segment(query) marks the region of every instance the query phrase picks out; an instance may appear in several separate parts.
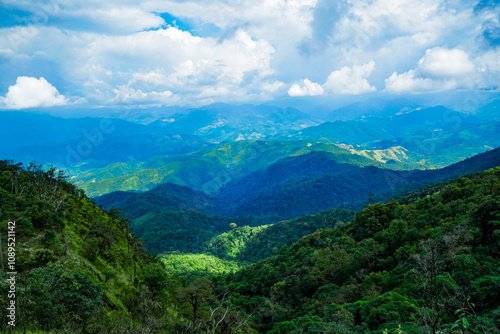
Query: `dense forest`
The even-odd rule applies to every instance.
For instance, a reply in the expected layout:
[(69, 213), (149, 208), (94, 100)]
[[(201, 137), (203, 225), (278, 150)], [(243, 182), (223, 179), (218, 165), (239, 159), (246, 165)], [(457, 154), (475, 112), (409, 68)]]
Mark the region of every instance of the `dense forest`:
[(373, 204), (358, 212), (351, 223), (323, 229), (301, 239), (290, 248), (283, 247), (278, 254), (220, 279), (216, 284), (228, 288), (237, 299), (235, 304), (250, 312), (257, 309), (258, 320), (254, 328), (263, 333), (383, 333), (386, 329), (391, 333), (499, 333), (500, 321), (500, 167), (473, 176), (460, 178), (432, 194), (406, 205), (400, 205), (395, 199), (385, 204)]
[[(141, 246), (141, 241), (130, 232), (130, 221), (120, 217), (116, 210), (106, 211), (99, 208), (81, 191), (67, 181), (63, 173), (52, 168), (45, 169), (37, 165), (22, 166), (11, 161), (0, 161), (0, 232), (4, 253), (7, 257), (7, 235), (10, 228), (9, 222), (15, 222), (16, 260), (16, 330), (61, 333), (186, 333), (210, 332), (221, 333), (221, 329), (239, 328), (242, 333), (254, 333), (248, 326), (248, 319), (229, 305), (227, 295), (220, 295), (214, 288), (212, 282), (205, 278), (189, 281), (177, 275), (168, 275), (160, 259)], [(3, 278), (0, 282), (0, 307), (6, 311), (10, 284)], [(8, 332), (6, 312), (0, 313), (0, 331)], [(2, 278), (5, 277), (6, 257), (2, 262)]]

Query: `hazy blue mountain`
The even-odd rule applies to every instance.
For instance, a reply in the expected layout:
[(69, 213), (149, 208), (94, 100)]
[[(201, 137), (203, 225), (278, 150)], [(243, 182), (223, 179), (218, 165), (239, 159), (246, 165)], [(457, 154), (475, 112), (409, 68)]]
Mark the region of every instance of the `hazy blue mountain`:
[(368, 143), (374, 140), (383, 140), (395, 138), (394, 136), (374, 124), (358, 121), (336, 121), (332, 122), (325, 122), (317, 126), (309, 127), (281, 137), (297, 140), (326, 140), (335, 143), (342, 143), (356, 145), (360, 145)]
[(321, 121), (314, 120), (311, 116), (296, 109), (290, 108), (280, 108), (263, 105), (243, 105), (237, 106), (218, 103), (197, 109), (194, 109), (187, 113), (175, 114), (165, 119), (156, 120), (155, 124), (161, 126), (170, 133), (191, 134), (203, 136), (213, 140), (222, 141), (250, 140), (261, 139), (299, 129), (311, 126), (318, 125)]
[(83, 168), (96, 167), (103, 167), (111, 163), (133, 160), (144, 160), (158, 155), (183, 154), (211, 144), (199, 136), (170, 134), (165, 131), (160, 127), (152, 125), (143, 125), (118, 119), (94, 118), (89, 117), (69, 119), (27, 112), (0, 112), (0, 157), (7, 159), (13, 159), (19, 161), (51, 164), (68, 169), (78, 166)]
[(476, 114), (476, 116), (483, 119), (487, 121), (496, 120), (496, 121), (500, 121), (500, 99), (497, 99), (493, 101), (480, 107), (479, 108)]
[(343, 121), (360, 120), (372, 117), (386, 117), (395, 115), (399, 113), (405, 113), (422, 108), (422, 106), (403, 98), (398, 99), (389, 100), (379, 99), (371, 99), (354, 103), (343, 107), (328, 111), (319, 112), (319, 116), (326, 121)]
[(390, 113), (382, 114), (378, 117), (367, 117), (353, 121), (342, 121), (326, 122), (319, 125), (279, 136), (283, 139), (294, 140), (315, 140), (357, 146), (361, 149), (382, 150), (394, 147), (401, 147), (407, 150), (408, 162), (421, 164), (431, 167), (443, 167), (457, 162), (500, 145), (500, 136), (498, 130), (499, 122), (494, 119), (496, 104), (485, 107), (485, 113), (471, 114), (457, 112), (441, 106), (426, 108), (409, 109), (390, 115)]

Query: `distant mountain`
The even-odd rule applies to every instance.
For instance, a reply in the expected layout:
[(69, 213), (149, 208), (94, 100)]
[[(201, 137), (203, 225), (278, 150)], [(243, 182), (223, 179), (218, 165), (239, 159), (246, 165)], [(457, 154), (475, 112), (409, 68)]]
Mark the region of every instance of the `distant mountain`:
[(398, 169), (411, 169), (418, 166), (412, 166), (402, 161), (395, 161), (385, 164), (377, 157), (372, 157), (361, 152), (353, 153), (348, 148), (344, 148), (328, 143), (301, 141), (238, 141), (221, 145), (214, 149), (204, 149), (184, 155), (172, 156), (158, 156), (142, 162), (118, 163), (99, 169), (88, 170), (80, 173), (73, 179), (74, 183), (93, 196), (100, 195), (114, 191), (126, 191), (133, 190), (144, 191), (154, 188), (157, 184), (170, 182), (185, 186), (208, 193), (213, 193), (225, 184), (250, 173), (267, 167), (278, 160), (285, 157), (299, 155), (315, 151), (321, 151), (334, 153), (340, 161), (363, 165), (370, 165)]
[(405, 113), (424, 108), (420, 105), (412, 102), (406, 99), (400, 98), (402, 99), (385, 100), (381, 99), (372, 99), (365, 101), (358, 102), (336, 109), (329, 111), (322, 111), (319, 115), (324, 121), (345, 121), (360, 120), (373, 117), (377, 118), (381, 118), (403, 113)]
[(159, 119), (153, 124), (161, 126), (164, 130), (170, 133), (191, 134), (206, 137), (220, 142), (225, 141), (250, 140), (263, 139), (293, 130), (296, 130), (320, 124), (320, 121), (314, 120), (311, 116), (296, 109), (290, 108), (280, 108), (263, 105), (247, 105), (235, 106), (219, 103), (196, 109), (194, 109), (187, 113), (175, 114), (165, 119)]
[(384, 140), (396, 138), (385, 130), (373, 124), (357, 121), (335, 121), (333, 122), (326, 122), (314, 127), (309, 127), (299, 131), (294, 132), (288, 135), (283, 135), (282, 138), (289, 138), (295, 140), (323, 140), (330, 141), (334, 143), (341, 143), (355, 145), (360, 145), (369, 143), (375, 140)]
[[(393, 115), (385, 114), (375, 117), (363, 117), (353, 121), (342, 121), (326, 122), (316, 126), (278, 136), (278, 138), (285, 140), (315, 140), (340, 144), (354, 145), (354, 148), (373, 150), (382, 150), (394, 147), (403, 147), (407, 152), (408, 158), (407, 162), (421, 164), (430, 167), (442, 167), (452, 164), (500, 145), (500, 136), (498, 130), (500, 122), (495, 120), (492, 114), (483, 116), (457, 112), (441, 106), (429, 108), (399, 111)], [(485, 109), (491, 111), (493, 107)]]
[[(252, 173), (245, 177), (230, 182), (212, 196), (188, 188), (170, 184), (159, 186), (145, 193), (112, 193), (96, 199), (97, 203), (107, 208), (115, 206), (124, 211), (133, 221), (136, 233), (150, 233), (156, 240), (159, 236), (173, 232), (166, 227), (175, 226), (184, 230), (189, 225), (198, 232), (193, 232), (205, 243), (218, 232), (229, 231), (229, 222), (236, 222), (238, 226), (248, 225), (253, 226), (266, 224), (339, 207), (355, 209), (361, 208), (372, 201), (384, 201), (403, 193), (421, 188), (426, 185), (448, 180), (467, 174), (500, 166), (500, 147), (448, 167), (438, 170), (416, 171), (398, 171), (383, 169), (368, 165), (361, 167), (343, 162), (334, 154), (318, 152), (283, 159), (264, 170)], [(173, 247), (172, 242), (162, 241), (163, 246)], [(201, 251), (199, 244), (197, 249)]]
[(487, 121), (493, 121), (491, 120), (500, 121), (500, 99), (497, 99), (493, 101), (480, 107), (476, 114), (476, 116)]
[(463, 160), (474, 155), (493, 149), (500, 146), (500, 122), (490, 122), (490, 123), (470, 125), (461, 127), (458, 129), (453, 129), (429, 131), (421, 131), (410, 136), (393, 139), (377, 141), (367, 145), (372, 150), (388, 148), (388, 147), (401, 146), (408, 150), (409, 159), (407, 161), (411, 163), (420, 163), (443, 167)]
[(20, 161), (53, 164), (61, 168), (70, 169), (77, 167), (84, 169), (94, 167), (103, 167), (115, 162), (124, 162), (132, 160), (145, 160), (157, 155), (184, 154), (200, 148), (213, 145), (199, 136), (171, 134), (158, 126), (150, 125), (143, 125), (118, 119), (98, 118), (63, 118), (27, 112), (17, 112), (1, 111), (0, 116), (0, 157)]
[(284, 159), (274, 164), (265, 170), (255, 172), (238, 180), (232, 181), (220, 189), (217, 195), (225, 205), (226, 210), (225, 214), (238, 216), (253, 215), (277, 217), (286, 219), (321, 211), (336, 207), (358, 209), (369, 202), (369, 192), (375, 193), (374, 200), (385, 200), (407, 191), (417, 189), (425, 185), (451, 179), (466, 174), (500, 166), (500, 147), (442, 169), (432, 170), (397, 171), (379, 168), (372, 166), (361, 167), (349, 164), (341, 164), (331, 159), (328, 154), (321, 152), (313, 152), (306, 155)]

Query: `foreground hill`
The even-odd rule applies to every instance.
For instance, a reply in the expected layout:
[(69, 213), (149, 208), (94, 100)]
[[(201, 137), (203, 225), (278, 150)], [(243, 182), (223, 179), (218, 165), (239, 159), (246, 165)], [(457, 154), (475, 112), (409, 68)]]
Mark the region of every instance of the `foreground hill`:
[[(219, 326), (231, 330), (239, 329), (243, 333), (256, 333), (247, 326), (243, 316), (227, 305), (227, 301), (216, 294), (210, 281), (201, 279), (189, 283), (174, 275), (166, 275), (164, 264), (141, 247), (141, 243), (129, 230), (130, 221), (118, 217), (116, 211), (105, 211), (95, 206), (85, 194), (66, 181), (64, 175), (53, 169), (44, 170), (38, 165), (23, 166), (9, 161), (0, 161), (0, 233), (3, 256), (0, 267), (0, 305), (4, 311), (15, 300), (16, 310), (15, 329), (21, 332), (56, 333), (188, 333), (194, 324), (203, 332), (221, 333)], [(12, 332), (13, 327), (8, 325), (7, 311), (0, 314), (0, 333)], [(11, 283), (4, 278), (11, 277), (5, 271), (17, 271), (15, 278), (15, 298), (11, 297)], [(15, 268), (7, 267), (7, 260), (15, 252)], [(224, 305), (220, 310), (212, 311), (215, 307)]]
[[(123, 294), (138, 295), (142, 285), (133, 283), (143, 281), (142, 269), (148, 262), (138, 240), (129, 230), (129, 222), (94, 206), (84, 193), (65, 181), (64, 176), (52, 169), (44, 171), (38, 166), (29, 165), (26, 169), (7, 161), (0, 161), (0, 228), (5, 255), (8, 230), (15, 233), (15, 265), (17, 289), (20, 293), (17, 302), (22, 318), (18, 320), (19, 328), (28, 329), (58, 330), (87, 328), (92, 330), (106, 322), (114, 323), (121, 317), (126, 317), (130, 309)], [(6, 309), (8, 284), (2, 280), (2, 308)], [(7, 319), (2, 315), (0, 327), (6, 329)]]
[(238, 307), (249, 312), (257, 310), (253, 326), (258, 332), (275, 334), (332, 332), (337, 333), (382, 333), (386, 328), (391, 333), (435, 333), (442, 332), (457, 333), (474, 332), (500, 333), (500, 294), (498, 287), (500, 276), (500, 168), (461, 178), (441, 188), (438, 192), (407, 205), (401, 205), (393, 200), (385, 204), (372, 204), (356, 214), (352, 223), (324, 229), (303, 238), (289, 248), (283, 248), (279, 254), (243, 269), (217, 282), (222, 290), (227, 288), (232, 294)]

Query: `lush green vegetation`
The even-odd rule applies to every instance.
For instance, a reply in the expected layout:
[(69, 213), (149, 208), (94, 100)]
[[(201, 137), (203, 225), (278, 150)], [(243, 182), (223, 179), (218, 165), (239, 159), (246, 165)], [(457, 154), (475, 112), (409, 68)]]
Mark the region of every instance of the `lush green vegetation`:
[[(458, 176), (500, 165), (500, 149), (496, 149), (440, 170), (420, 171), (393, 171), (369, 166), (362, 168), (352, 165), (335, 162), (340, 156), (322, 152), (315, 152), (281, 160), (264, 171), (257, 172), (233, 182), (222, 188), (216, 197), (185, 187), (172, 184), (164, 184), (144, 193), (116, 192), (98, 198), (96, 202), (106, 208), (119, 207), (132, 222), (132, 231), (145, 240), (145, 247), (155, 252), (178, 251), (185, 253), (211, 253), (223, 258), (232, 258), (237, 255), (237, 260), (252, 261), (276, 254), (283, 245), (289, 246), (303, 236), (323, 227), (333, 227), (336, 221), (349, 222), (351, 217), (343, 211), (333, 211), (329, 214), (318, 214), (314, 224), (301, 224), (299, 220), (275, 224), (265, 231), (249, 228), (273, 223), (305, 214), (311, 214), (336, 207), (359, 209), (371, 201), (385, 201), (406, 191), (411, 191), (429, 183), (452, 179)], [(241, 227), (231, 231), (231, 223)], [(407, 195), (406, 203), (411, 201), (413, 195)]]
[(230, 230), (230, 224), (247, 225), (256, 223), (259, 221), (250, 218), (246, 219), (241, 219), (219, 216), (208, 215), (199, 211), (191, 210), (183, 212), (160, 209), (156, 209), (133, 221), (132, 230), (139, 236), (145, 240), (145, 247), (155, 252), (175, 251), (176, 250), (191, 253), (200, 253), (205, 251), (207, 242), (217, 235)]
[[(238, 329), (240, 333), (255, 333), (248, 325), (248, 316), (233, 310), (231, 300), (227, 294), (221, 294), (207, 278), (188, 280), (172, 273), (168, 274), (160, 259), (147, 253), (139, 241), (129, 230), (130, 221), (119, 217), (117, 211), (105, 211), (95, 206), (85, 194), (66, 181), (63, 174), (54, 169), (43, 170), (39, 165), (24, 166), (7, 161), (0, 161), (0, 230), (3, 254), (7, 255), (7, 232), (11, 230), (9, 222), (15, 221), (16, 245), (16, 331), (83, 333), (226, 333)], [(5, 255), (1, 265), (0, 296), (0, 307), (6, 311), (10, 284), (5, 280), (7, 260)], [(217, 260), (207, 266), (218, 272), (222, 264), (233, 270), (236, 266), (230, 262)], [(0, 316), (0, 331), (8, 332), (7, 319), (3, 311)]]
[(254, 262), (278, 254), (283, 247), (288, 247), (295, 243), (302, 237), (312, 233), (319, 229), (332, 228), (339, 224), (350, 222), (354, 215), (354, 211), (343, 209), (333, 209), (312, 215), (304, 216), (287, 221), (283, 221), (273, 224), (262, 230), (253, 237), (248, 239), (237, 256), (237, 259), (248, 262)]
[(321, 230), (302, 238), (290, 248), (283, 248), (278, 255), (259, 262), (219, 280), (218, 284), (229, 289), (240, 307), (251, 313), (254, 309), (259, 319), (253, 323), (255, 327), (261, 333), (379, 333), (389, 328), (389, 332), (400, 330), (406, 333), (481, 333), (500, 333), (500, 294), (498, 288), (500, 277), (500, 167), (469, 177), (464, 177), (443, 187), (440, 191), (404, 206), (393, 200), (385, 204), (374, 204), (357, 213), (352, 223)]
[(173, 274), (182, 276), (191, 281), (198, 278), (216, 275), (219, 274), (225, 274), (237, 271), (239, 268), (238, 262), (229, 260), (225, 260), (213, 255), (203, 254), (183, 254), (179, 252), (172, 252), (161, 255), (161, 260), (165, 266), (166, 272), (169, 274)]
[(220, 258), (235, 259), (241, 259), (240, 253), (247, 251), (249, 242), (258, 238), (270, 227), (277, 225), (263, 225), (255, 227), (246, 226), (238, 227), (234, 222), (231, 231), (225, 232), (215, 236), (207, 244), (207, 252), (215, 255)]

